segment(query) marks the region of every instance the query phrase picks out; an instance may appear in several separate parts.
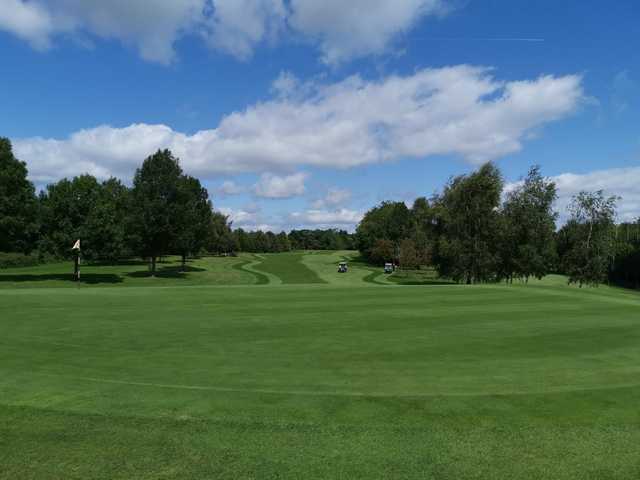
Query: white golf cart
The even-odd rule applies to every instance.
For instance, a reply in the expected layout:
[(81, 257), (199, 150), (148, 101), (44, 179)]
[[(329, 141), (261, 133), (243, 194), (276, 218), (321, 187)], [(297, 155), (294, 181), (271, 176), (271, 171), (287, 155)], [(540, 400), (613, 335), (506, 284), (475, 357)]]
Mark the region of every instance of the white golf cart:
[(348, 269), (348, 267), (347, 262), (340, 262), (338, 268), (338, 273), (347, 273)]
[(394, 265), (391, 263), (387, 262), (384, 266), (384, 273), (386, 274), (390, 274), (394, 272)]

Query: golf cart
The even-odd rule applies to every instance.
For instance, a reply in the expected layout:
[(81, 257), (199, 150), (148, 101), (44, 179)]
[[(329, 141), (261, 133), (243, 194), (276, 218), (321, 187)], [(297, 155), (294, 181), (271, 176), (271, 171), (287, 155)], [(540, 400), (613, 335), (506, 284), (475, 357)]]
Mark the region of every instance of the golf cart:
[(338, 273), (346, 273), (348, 269), (347, 262), (340, 262), (338, 268)]
[(393, 273), (394, 269), (394, 265), (391, 263), (385, 263), (384, 268), (384, 272), (385, 274), (389, 274)]

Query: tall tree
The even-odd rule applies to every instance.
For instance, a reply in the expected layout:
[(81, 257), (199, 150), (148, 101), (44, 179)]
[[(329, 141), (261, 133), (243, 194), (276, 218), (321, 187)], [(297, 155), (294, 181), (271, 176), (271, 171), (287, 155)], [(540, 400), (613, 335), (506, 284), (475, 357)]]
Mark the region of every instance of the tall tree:
[(27, 169), (25, 164), (14, 157), (11, 142), (6, 138), (0, 138), (0, 251), (11, 251), (27, 253), (33, 248), (37, 229), (37, 202), (33, 185), (27, 178)]
[(461, 175), (451, 180), (437, 201), (436, 211), (440, 236), (433, 260), (441, 276), (468, 283), (482, 282), (494, 280), (497, 276), (498, 260), (497, 236), (499, 221), (498, 209), (504, 182), (499, 171), (492, 163), (487, 163), (471, 175)]
[(414, 240), (410, 239), (406, 239), (401, 242), (400, 251), (400, 256), (399, 263), (401, 268), (407, 270), (415, 269), (420, 265), (418, 253), (416, 247)]
[[(40, 194), (42, 233), (40, 241), (40, 249), (62, 258), (67, 258), (72, 255), (71, 248), (77, 239), (83, 239), (82, 249), (84, 258), (93, 259), (99, 257), (101, 248), (87, 237), (92, 237), (96, 233), (91, 227), (90, 220), (100, 198), (100, 185), (96, 178), (90, 175), (81, 175), (70, 180), (65, 178), (56, 183), (47, 185), (47, 189)], [(101, 237), (98, 233), (95, 237)]]
[(616, 205), (619, 197), (612, 196), (607, 198), (601, 190), (594, 192), (583, 191), (574, 197), (569, 208), (571, 216), (567, 229), (568, 243), (567, 249), (562, 260), (564, 270), (569, 277), (569, 283), (596, 285), (606, 280), (612, 263), (615, 250), (615, 227)]
[(419, 197), (414, 202), (411, 209), (411, 213), (413, 220), (413, 240), (415, 245), (417, 266), (419, 269), (421, 265), (427, 265), (431, 263), (431, 253), (436, 236), (434, 226), (434, 210), (427, 199), (424, 197)]
[(174, 245), (176, 250), (182, 257), (182, 270), (185, 270), (187, 256), (195, 254), (206, 246), (212, 218), (212, 205), (209, 199), (207, 190), (202, 187), (198, 179), (183, 174), (178, 180), (176, 214), (176, 222), (174, 226)]
[(502, 275), (509, 280), (515, 277), (523, 278), (527, 280), (531, 277), (541, 278), (549, 273), (553, 267), (556, 252), (554, 243), (555, 223), (557, 215), (552, 208), (557, 197), (555, 184), (542, 176), (538, 166), (534, 166), (529, 171), (527, 176), (521, 184), (507, 194), (502, 210), (502, 221), (500, 225), (500, 251)]
[(147, 158), (135, 173), (131, 198), (131, 210), (132, 226), (137, 236), (140, 253), (151, 260), (151, 274), (155, 277), (157, 258), (162, 255), (166, 254), (173, 243), (175, 227), (178, 223), (177, 214), (179, 180), (182, 173), (178, 159), (168, 150), (158, 150), (155, 154)]
[(411, 213), (403, 202), (384, 202), (368, 211), (358, 226), (356, 232), (356, 244), (358, 249), (367, 260), (373, 261), (373, 251), (379, 240), (389, 241), (393, 248), (393, 253), (392, 258), (387, 258), (386, 261), (392, 259), (397, 260), (400, 252), (400, 242), (409, 236), (413, 226)]
[(83, 240), (83, 249), (86, 245), (93, 253), (94, 257), (114, 262), (123, 257), (131, 255), (133, 251), (130, 247), (130, 241), (127, 231), (126, 224), (129, 202), (129, 189), (116, 178), (110, 178), (102, 183), (98, 191), (97, 199), (86, 220), (84, 231), (80, 236)]

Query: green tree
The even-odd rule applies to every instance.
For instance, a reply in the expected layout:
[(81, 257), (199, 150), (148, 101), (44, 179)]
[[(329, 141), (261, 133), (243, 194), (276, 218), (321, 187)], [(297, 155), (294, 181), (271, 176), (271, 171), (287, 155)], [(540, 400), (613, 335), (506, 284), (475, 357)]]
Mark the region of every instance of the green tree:
[(137, 244), (141, 254), (151, 260), (151, 275), (155, 277), (157, 258), (167, 253), (174, 242), (176, 227), (179, 223), (178, 214), (178, 206), (179, 184), (182, 173), (178, 159), (168, 150), (158, 150), (155, 154), (145, 159), (141, 167), (135, 173), (131, 198), (131, 211), (132, 225), (138, 240)]
[(606, 280), (612, 263), (615, 250), (615, 219), (618, 196), (605, 197), (602, 190), (595, 192), (587, 192), (583, 191), (574, 197), (569, 208), (571, 215), (567, 230), (567, 247), (562, 260), (563, 269), (569, 277), (569, 283), (596, 285)]
[(100, 185), (95, 202), (86, 219), (83, 230), (79, 235), (83, 242), (83, 251), (86, 246), (94, 257), (114, 262), (123, 257), (131, 255), (133, 252), (130, 246), (130, 240), (127, 234), (126, 222), (128, 213), (129, 199), (129, 189), (116, 178), (110, 178)]
[[(210, 217), (210, 224), (207, 236), (207, 241), (205, 248), (208, 252), (217, 254), (226, 253), (232, 253), (240, 249), (238, 236), (231, 231), (231, 225), (227, 216), (220, 212), (214, 211)], [(242, 232), (243, 239), (247, 236)]]
[(498, 254), (497, 237), (499, 225), (499, 214), (498, 210), (503, 186), (503, 181), (499, 171), (492, 163), (487, 163), (474, 173), (456, 177), (449, 182), (441, 196), (436, 201), (436, 213), (439, 233), (439, 238), (434, 257), (434, 262), (440, 274), (459, 282), (474, 283), (494, 280), (497, 276), (498, 262)]
[(542, 176), (538, 166), (534, 166), (529, 171), (527, 176), (521, 184), (507, 194), (506, 199), (503, 205), (501, 222), (499, 226), (501, 267), (501, 275), (510, 281), (515, 277), (527, 279), (531, 277), (541, 278), (550, 272), (555, 262), (555, 247), (554, 242), (556, 214), (552, 208), (557, 197), (555, 184)]
[(381, 265), (387, 262), (390, 262), (394, 260), (395, 250), (393, 242), (389, 240), (385, 239), (377, 239), (375, 243), (370, 252), (369, 257), (370, 261), (375, 264)]
[(410, 239), (405, 239), (401, 242), (400, 249), (400, 267), (405, 270), (409, 270), (416, 269), (420, 265), (418, 253), (416, 247), (414, 240)]
[(96, 209), (100, 198), (100, 185), (96, 178), (90, 175), (81, 175), (70, 180), (65, 178), (53, 184), (48, 185), (45, 191), (40, 193), (40, 202), (42, 231), (40, 243), (40, 249), (62, 258), (68, 258), (72, 255), (71, 248), (77, 239), (82, 239), (82, 256), (88, 259), (94, 259), (100, 257), (100, 246), (95, 244), (92, 239), (101, 236), (91, 229), (97, 224), (90, 222), (92, 214)]
[(209, 199), (207, 190), (202, 187), (199, 180), (191, 176), (183, 175), (178, 179), (178, 190), (176, 210), (176, 220), (174, 236), (174, 249), (181, 255), (183, 272), (186, 267), (186, 260), (187, 256), (196, 254), (207, 245), (207, 236), (210, 230), (212, 211), (212, 205)]
[(26, 164), (16, 159), (13, 154), (11, 142), (5, 138), (0, 138), (0, 251), (29, 253), (33, 248), (38, 228), (37, 219), (37, 211), (38, 207), (33, 184), (28, 180)]
[(416, 258), (418, 269), (422, 265), (427, 265), (431, 263), (431, 252), (436, 235), (435, 234), (434, 224), (435, 220), (434, 215), (434, 211), (429, 202), (425, 197), (420, 197), (415, 200), (411, 209), (411, 213), (413, 220), (412, 238), (414, 242), (416, 251)]
[(392, 255), (385, 260), (388, 261), (392, 259), (397, 260), (400, 249), (400, 242), (409, 236), (413, 226), (412, 217), (411, 213), (403, 202), (384, 202), (368, 211), (358, 226), (356, 232), (356, 245), (363, 257), (370, 261), (379, 262), (379, 258), (374, 261), (374, 255), (373, 251), (379, 240), (385, 240), (391, 243), (393, 250)]

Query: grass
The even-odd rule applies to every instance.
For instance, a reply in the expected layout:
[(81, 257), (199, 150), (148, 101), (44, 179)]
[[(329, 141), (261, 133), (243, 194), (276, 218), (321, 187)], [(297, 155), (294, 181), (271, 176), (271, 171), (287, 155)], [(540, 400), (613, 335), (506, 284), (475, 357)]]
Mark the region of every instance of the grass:
[[(615, 288), (581, 289), (568, 287), (560, 276), (524, 285), (448, 286), (376, 285), (365, 280), (396, 282), (359, 262), (351, 251), (276, 256), (202, 259), (190, 263), (195, 270), (179, 276), (152, 279), (128, 273), (144, 272), (144, 266), (91, 267), (95, 275), (115, 275), (123, 281), (76, 285), (60, 278), (16, 279), (20, 276), (59, 275), (42, 267), (0, 272), (0, 479), (248, 478), (625, 479), (640, 478), (640, 296)], [(348, 257), (351, 271), (338, 275), (336, 262)]]

